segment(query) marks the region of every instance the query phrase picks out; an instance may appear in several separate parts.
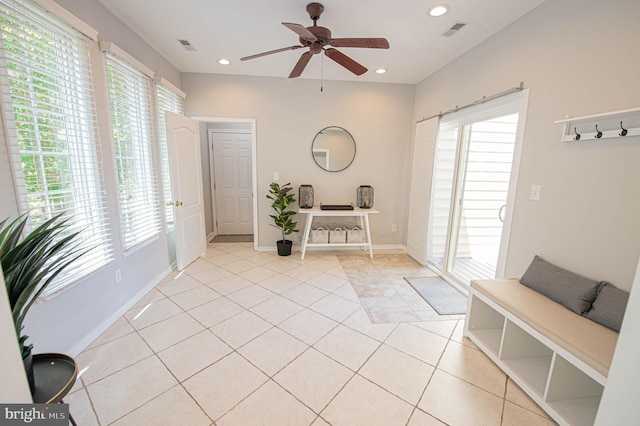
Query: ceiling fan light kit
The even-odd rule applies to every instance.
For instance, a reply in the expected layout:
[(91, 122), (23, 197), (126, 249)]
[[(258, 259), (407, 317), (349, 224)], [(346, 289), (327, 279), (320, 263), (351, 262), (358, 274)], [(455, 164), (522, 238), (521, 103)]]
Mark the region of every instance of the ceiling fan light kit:
[(288, 78), (295, 78), (301, 75), (313, 55), (324, 52), (326, 56), (356, 75), (363, 75), (368, 69), (335, 48), (366, 48), (389, 49), (389, 42), (383, 38), (332, 38), (331, 31), (327, 28), (318, 26), (317, 22), (325, 8), (319, 3), (309, 3), (306, 9), (313, 22), (313, 26), (305, 27), (299, 24), (282, 22), (282, 24), (298, 35), (300, 44), (243, 57), (241, 61), (249, 60), (276, 53), (303, 48), (310, 49), (303, 53), (291, 72)]

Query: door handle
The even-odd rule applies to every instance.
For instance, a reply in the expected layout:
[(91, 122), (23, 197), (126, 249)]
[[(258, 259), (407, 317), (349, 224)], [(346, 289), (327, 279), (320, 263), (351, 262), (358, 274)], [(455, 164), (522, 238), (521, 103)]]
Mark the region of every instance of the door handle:
[(506, 204), (500, 207), (498, 214), (498, 219), (502, 222), (504, 222), (504, 212), (507, 206)]
[(168, 203), (167, 201), (167, 206), (172, 206), (175, 204), (171, 201), (169, 201)]
[(180, 201), (176, 201), (175, 204), (176, 206), (180, 206), (184, 204)]

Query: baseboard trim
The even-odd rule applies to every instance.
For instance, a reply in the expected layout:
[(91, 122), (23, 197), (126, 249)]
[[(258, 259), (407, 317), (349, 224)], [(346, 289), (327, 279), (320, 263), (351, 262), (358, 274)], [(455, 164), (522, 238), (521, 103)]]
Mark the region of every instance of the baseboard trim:
[[(307, 249), (307, 253), (313, 251), (348, 251), (346, 250), (355, 251), (365, 251), (369, 249), (361, 247), (344, 247), (344, 248), (332, 246), (328, 246), (326, 247), (315, 247)], [(373, 250), (401, 250), (406, 252), (406, 246), (401, 244), (389, 244), (377, 245), (373, 244)], [(277, 250), (276, 245), (272, 246), (264, 246), (258, 247), (258, 251), (265, 252), (273, 252)], [(294, 245), (292, 252), (300, 252), (302, 248), (298, 245)], [(374, 254), (375, 257), (375, 251)]]
[(160, 274), (155, 277), (144, 287), (139, 291), (128, 301), (112, 314), (90, 331), (75, 344), (64, 352), (73, 357), (78, 355), (92, 343), (105, 331), (130, 309), (141, 299), (167, 276), (173, 269), (172, 268), (168, 268)]

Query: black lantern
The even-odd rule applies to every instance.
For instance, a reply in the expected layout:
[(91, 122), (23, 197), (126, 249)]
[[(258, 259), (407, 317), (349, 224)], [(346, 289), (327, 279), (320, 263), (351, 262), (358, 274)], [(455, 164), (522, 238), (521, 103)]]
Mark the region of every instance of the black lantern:
[(312, 185), (301, 185), (299, 188), (299, 192), (298, 199), (299, 207), (305, 209), (312, 208), (314, 203), (314, 191)]
[(359, 208), (368, 209), (373, 207), (374, 199), (374, 190), (372, 186), (366, 185), (361, 185), (357, 190), (357, 204)]

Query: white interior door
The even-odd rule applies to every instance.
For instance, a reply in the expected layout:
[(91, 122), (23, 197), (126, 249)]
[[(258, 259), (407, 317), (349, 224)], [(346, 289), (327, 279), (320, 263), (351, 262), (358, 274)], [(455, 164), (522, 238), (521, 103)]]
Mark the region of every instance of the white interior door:
[(206, 251), (206, 235), (204, 215), (203, 188), (200, 148), (199, 125), (197, 121), (166, 111), (167, 134), (173, 201), (175, 222), (176, 260), (178, 270), (182, 270)]
[(251, 133), (212, 132), (212, 146), (214, 162), (214, 176), (217, 231), (218, 235), (253, 234), (253, 203), (251, 147)]

